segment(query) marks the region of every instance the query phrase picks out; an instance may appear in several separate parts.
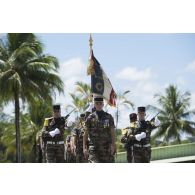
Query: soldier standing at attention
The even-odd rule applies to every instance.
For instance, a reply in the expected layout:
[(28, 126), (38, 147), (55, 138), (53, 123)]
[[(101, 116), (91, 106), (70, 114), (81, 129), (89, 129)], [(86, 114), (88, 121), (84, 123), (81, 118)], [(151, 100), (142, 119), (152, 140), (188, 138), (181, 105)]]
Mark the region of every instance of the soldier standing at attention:
[(66, 140), (65, 149), (66, 163), (75, 163), (76, 159), (73, 149), (73, 138), (72, 134), (68, 134), (70, 135), (67, 135)]
[(145, 119), (146, 114), (145, 111), (145, 107), (138, 107), (138, 122), (137, 133), (140, 133), (145, 132), (146, 134), (145, 138), (142, 138), (134, 141), (134, 147), (133, 145), (134, 151), (134, 162), (137, 163), (149, 163), (151, 158), (151, 146), (150, 141), (151, 135), (151, 131), (159, 126), (160, 124), (159, 120), (153, 119), (155, 120), (147, 121)]
[(87, 162), (84, 156), (83, 151), (83, 139), (85, 118), (85, 114), (81, 114), (77, 125), (72, 131), (72, 135), (73, 149), (74, 153), (76, 157), (76, 163), (82, 163)]
[(64, 162), (64, 134), (65, 122), (66, 122), (64, 117), (61, 117), (61, 112), (60, 105), (53, 105), (53, 117), (45, 119), (44, 126), (42, 132), (42, 139), (44, 142), (46, 146), (46, 151), (45, 149), (46, 155), (46, 162), (49, 163), (60, 163)]
[(132, 163), (134, 161), (133, 156), (133, 146), (135, 138), (135, 136), (134, 136), (136, 131), (137, 125), (137, 114), (135, 113), (131, 113), (129, 116), (130, 122), (130, 126), (125, 128), (126, 129), (122, 129), (122, 133), (121, 142), (122, 143), (125, 145), (125, 148), (127, 152), (127, 159), (128, 163)]
[[(94, 96), (93, 98), (95, 109), (95, 111), (88, 116), (85, 123), (85, 129), (83, 141), (83, 152), (85, 156), (86, 160), (88, 158), (89, 162), (96, 163), (109, 163), (114, 162), (114, 155), (116, 151), (115, 136), (115, 127), (113, 117), (108, 113), (103, 111), (104, 102), (103, 101), (103, 97), (101, 96)], [(88, 139), (89, 137), (89, 150), (87, 146), (87, 145)]]
[(44, 146), (44, 143), (42, 139), (42, 130), (41, 130), (37, 132), (36, 137), (36, 162), (39, 163), (45, 163), (45, 155), (44, 148), (45, 150)]

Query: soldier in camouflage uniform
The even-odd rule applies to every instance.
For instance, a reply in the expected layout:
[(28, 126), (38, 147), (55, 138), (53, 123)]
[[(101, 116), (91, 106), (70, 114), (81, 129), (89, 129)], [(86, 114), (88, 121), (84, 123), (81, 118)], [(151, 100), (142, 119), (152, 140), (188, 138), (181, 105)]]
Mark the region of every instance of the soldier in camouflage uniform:
[[(85, 123), (85, 129), (83, 143), (83, 151), (86, 159), (87, 157), (89, 161), (89, 162), (96, 163), (109, 163), (114, 162), (114, 155), (116, 151), (115, 136), (115, 127), (113, 117), (109, 114), (108, 113), (103, 111), (104, 102), (103, 101), (103, 97), (101, 96), (94, 96), (93, 99), (94, 101), (95, 111), (88, 116)], [(89, 148), (88, 150), (87, 143), (89, 137)]]
[(76, 158), (73, 150), (73, 142), (72, 144), (73, 139), (72, 141), (73, 137), (70, 133), (70, 135), (67, 135), (66, 139), (65, 150), (65, 156), (66, 156), (65, 158), (67, 163), (72, 163), (76, 162)]
[(66, 122), (64, 117), (61, 117), (61, 112), (60, 105), (53, 105), (53, 117), (45, 119), (44, 126), (42, 132), (42, 139), (46, 145), (46, 150), (45, 148), (46, 156), (46, 162), (49, 163), (53, 163), (55, 162), (60, 163), (64, 162), (64, 136), (65, 122)]
[(43, 130), (39, 131), (38, 132), (36, 135), (36, 162), (40, 163), (44, 163), (46, 162), (45, 155), (45, 145), (42, 139), (42, 131)]
[(84, 126), (85, 118), (85, 114), (81, 114), (80, 116), (78, 125), (72, 130), (72, 134), (73, 150), (76, 157), (76, 162), (78, 163), (82, 163), (87, 162), (84, 156), (83, 151), (83, 142)]
[(130, 122), (130, 126), (125, 128), (126, 129), (122, 129), (122, 134), (121, 141), (124, 145), (127, 152), (127, 159), (128, 163), (132, 163), (134, 161), (133, 154), (133, 146), (135, 138), (135, 133), (137, 126), (137, 114), (135, 113), (131, 113), (129, 116)]
[(146, 114), (145, 111), (145, 107), (138, 107), (138, 123), (137, 130), (136, 134), (141, 134), (145, 133), (145, 136), (143, 137), (137, 137), (137, 139), (135, 139), (133, 147), (134, 149), (134, 162), (137, 163), (149, 163), (151, 158), (151, 145), (150, 143), (151, 131), (156, 128), (160, 125), (160, 122), (158, 120), (146, 121), (145, 118)]

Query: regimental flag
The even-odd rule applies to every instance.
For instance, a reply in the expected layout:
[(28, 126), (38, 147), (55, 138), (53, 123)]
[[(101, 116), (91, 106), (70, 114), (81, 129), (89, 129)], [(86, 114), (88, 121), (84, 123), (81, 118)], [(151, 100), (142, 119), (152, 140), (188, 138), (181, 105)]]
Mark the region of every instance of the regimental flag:
[(91, 75), (91, 89), (93, 94), (101, 95), (107, 100), (109, 105), (112, 106), (116, 106), (116, 97), (117, 97), (115, 92), (110, 81), (105, 73), (102, 68), (100, 64), (94, 56), (93, 51), (92, 49), (91, 52), (89, 60), (89, 65), (87, 70), (87, 74), (90, 75)]

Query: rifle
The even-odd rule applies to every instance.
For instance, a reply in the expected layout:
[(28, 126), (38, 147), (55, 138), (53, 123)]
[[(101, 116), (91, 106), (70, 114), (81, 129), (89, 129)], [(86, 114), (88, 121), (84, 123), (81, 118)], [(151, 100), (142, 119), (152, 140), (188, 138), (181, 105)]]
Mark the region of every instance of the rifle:
[(68, 119), (68, 118), (71, 114), (72, 113), (77, 109), (75, 107), (72, 111), (67, 114), (64, 118), (65, 120)]
[(150, 121), (150, 122), (154, 121), (156, 117), (161, 113), (159, 111)]

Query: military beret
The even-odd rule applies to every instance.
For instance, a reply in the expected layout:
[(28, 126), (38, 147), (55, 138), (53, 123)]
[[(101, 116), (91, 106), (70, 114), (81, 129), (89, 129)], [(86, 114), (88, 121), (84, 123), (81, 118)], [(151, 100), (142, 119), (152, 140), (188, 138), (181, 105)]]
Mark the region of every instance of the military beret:
[(103, 96), (99, 95), (94, 95), (93, 98), (94, 102), (103, 102)]
[(137, 120), (137, 114), (135, 113), (131, 113), (129, 116), (130, 121), (135, 120)]
[(138, 107), (138, 112), (145, 112), (145, 107)]
[(54, 106), (53, 104), (53, 110), (60, 110), (60, 105), (59, 104), (55, 104)]

